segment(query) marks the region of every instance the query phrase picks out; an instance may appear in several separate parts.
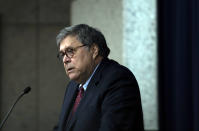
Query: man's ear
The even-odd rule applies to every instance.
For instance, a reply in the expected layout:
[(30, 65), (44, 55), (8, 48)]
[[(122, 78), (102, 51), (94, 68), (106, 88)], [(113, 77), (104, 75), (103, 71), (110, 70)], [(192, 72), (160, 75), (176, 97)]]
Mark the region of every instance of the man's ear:
[(94, 43), (92, 47), (93, 55), (93, 59), (97, 59), (96, 58), (99, 54), (99, 47), (95, 44)]

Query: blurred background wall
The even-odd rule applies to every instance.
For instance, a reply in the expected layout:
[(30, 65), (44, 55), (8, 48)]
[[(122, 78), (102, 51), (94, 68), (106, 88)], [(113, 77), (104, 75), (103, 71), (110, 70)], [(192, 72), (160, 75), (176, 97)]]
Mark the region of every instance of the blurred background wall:
[(70, 24), (70, 1), (62, 0), (51, 1), (45, 0), (21, 0), (17, 1), (13, 0), (1, 0), (0, 2), (1, 24), (2, 22), (1, 35), (1, 80), (0, 93), (1, 91), (0, 99), (1, 121), (4, 116), (18, 95), (27, 86), (32, 86), (32, 91), (19, 102), (4, 127), (3, 131), (38, 131), (51, 130), (57, 121), (62, 102), (63, 96), (67, 82), (68, 81), (61, 63), (60, 64), (56, 57), (57, 50), (55, 40), (56, 35), (60, 29)]
[(1, 48), (0, 65), (0, 76), (1, 80), (0, 91), (0, 119), (2, 119), (19, 93), (27, 86), (33, 87), (31, 93), (27, 95), (19, 102), (9, 118), (2, 131), (12, 131), (13, 129), (17, 131), (39, 131), (52, 130), (58, 119), (64, 93), (68, 80), (62, 65), (56, 58), (57, 49), (55, 39), (57, 34), (63, 27), (75, 24), (85, 23), (100, 29), (105, 36), (109, 47), (111, 48), (110, 58), (115, 60), (131, 69), (138, 80), (140, 86), (144, 116), (145, 130), (158, 130), (157, 113), (157, 96), (156, 92), (157, 88), (156, 63), (157, 63), (156, 54), (156, 0), (143, 1), (131, 0), (55, 0), (21, 0), (17, 1), (11, 0), (0, 0), (1, 28), (0, 44)]

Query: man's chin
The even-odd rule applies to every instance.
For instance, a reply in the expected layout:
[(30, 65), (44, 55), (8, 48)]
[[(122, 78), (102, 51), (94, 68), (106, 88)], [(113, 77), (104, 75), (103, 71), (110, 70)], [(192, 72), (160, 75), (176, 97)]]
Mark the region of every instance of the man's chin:
[(72, 80), (78, 83), (79, 83), (79, 80), (77, 76), (71, 74), (69, 75), (68, 75), (70, 80)]

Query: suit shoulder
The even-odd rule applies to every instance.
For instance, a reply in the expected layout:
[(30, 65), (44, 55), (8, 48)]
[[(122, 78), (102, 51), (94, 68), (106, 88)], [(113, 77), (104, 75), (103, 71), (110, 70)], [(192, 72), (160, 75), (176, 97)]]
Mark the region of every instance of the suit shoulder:
[(138, 92), (139, 95), (139, 86), (137, 81), (135, 77), (131, 71), (126, 67), (112, 60), (110, 60), (104, 68), (101, 73), (100, 86), (102, 90), (103, 88), (102, 92), (108, 92), (124, 90), (132, 91), (133, 89), (133, 92)]
[(122, 65), (121, 65), (115, 61), (113, 60), (108, 60), (103, 69), (101, 73), (102, 77), (101, 75), (102, 79), (106, 80), (110, 82), (119, 82), (130, 81), (134, 83), (137, 83), (137, 81), (133, 73), (126, 67)]
[(110, 60), (106, 67), (104, 69), (104, 73), (108, 75), (121, 76), (125, 75), (124, 76), (134, 77), (133, 73), (126, 67), (113, 60)]

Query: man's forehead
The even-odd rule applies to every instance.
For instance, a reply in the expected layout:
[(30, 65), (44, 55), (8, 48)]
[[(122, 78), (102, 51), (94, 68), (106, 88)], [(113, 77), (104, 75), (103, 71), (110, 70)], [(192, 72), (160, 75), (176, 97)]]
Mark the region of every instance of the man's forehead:
[(61, 50), (71, 47), (75, 47), (81, 45), (82, 45), (79, 41), (76, 36), (67, 36), (67, 37), (63, 39), (60, 43), (60, 50)]

